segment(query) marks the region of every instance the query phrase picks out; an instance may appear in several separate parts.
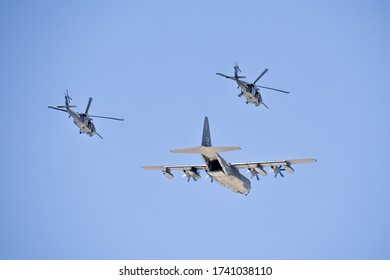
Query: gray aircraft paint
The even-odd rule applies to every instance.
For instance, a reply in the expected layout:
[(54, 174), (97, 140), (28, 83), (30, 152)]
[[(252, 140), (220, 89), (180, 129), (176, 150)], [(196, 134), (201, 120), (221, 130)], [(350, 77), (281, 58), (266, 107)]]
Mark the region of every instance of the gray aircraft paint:
[[(233, 191), (247, 195), (251, 189), (251, 183), (249, 179), (240, 173), (239, 168), (247, 168), (254, 177), (258, 178), (257, 174), (264, 176), (268, 175), (264, 170), (264, 166), (269, 166), (275, 172), (276, 170), (275, 176), (285, 170), (292, 174), (295, 171), (291, 168), (291, 164), (317, 161), (311, 158), (307, 159), (289, 160), (239, 163), (229, 163), (219, 154), (220, 152), (231, 151), (241, 149), (238, 147), (215, 147), (211, 146), (211, 137), (209, 124), (207, 116), (205, 117), (203, 129), (202, 142), (202, 146), (193, 148), (177, 149), (170, 151), (174, 153), (200, 153), (204, 160), (205, 164), (193, 165), (173, 165), (151, 166), (142, 166), (143, 169), (148, 170), (161, 170), (166, 177), (170, 179), (174, 178), (171, 170), (182, 170), (189, 181), (192, 177), (196, 182), (200, 177), (199, 170), (203, 170), (214, 180), (224, 186), (230, 187)], [(282, 167), (286, 167), (286, 169), (280, 168)]]

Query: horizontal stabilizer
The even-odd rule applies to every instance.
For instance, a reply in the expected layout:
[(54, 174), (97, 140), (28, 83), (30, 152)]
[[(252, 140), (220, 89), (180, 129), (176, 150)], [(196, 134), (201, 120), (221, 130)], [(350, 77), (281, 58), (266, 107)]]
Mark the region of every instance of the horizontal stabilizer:
[(238, 147), (210, 147), (200, 146), (202, 147), (191, 148), (179, 149), (171, 150), (172, 153), (194, 153), (207, 154), (211, 152), (214, 153), (224, 152), (229, 151), (239, 150), (242, 148)]
[(230, 151), (239, 150), (242, 148), (238, 147), (211, 147), (216, 153)]

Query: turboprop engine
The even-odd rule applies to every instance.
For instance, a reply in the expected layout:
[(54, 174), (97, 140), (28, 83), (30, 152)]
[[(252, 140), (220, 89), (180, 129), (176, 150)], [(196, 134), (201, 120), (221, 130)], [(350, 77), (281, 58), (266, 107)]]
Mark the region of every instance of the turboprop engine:
[(266, 176), (267, 174), (267, 173), (263, 168), (261, 165), (256, 165), (258, 166), (254, 167), (255, 171), (259, 174), (263, 176)]
[(188, 179), (187, 182), (189, 182), (191, 178), (193, 178), (195, 182), (196, 181), (200, 179), (201, 179), (201, 177), (198, 172), (196, 168), (192, 167), (194, 168), (192, 168), (188, 170), (183, 170), (184, 173), (183, 178), (185, 175)]
[(252, 168), (248, 168), (248, 170), (251, 174), (251, 180), (255, 176), (258, 181), (259, 179), (258, 173), (259, 174), (263, 176), (266, 176), (267, 174), (267, 173), (263, 168), (261, 165), (258, 165)]

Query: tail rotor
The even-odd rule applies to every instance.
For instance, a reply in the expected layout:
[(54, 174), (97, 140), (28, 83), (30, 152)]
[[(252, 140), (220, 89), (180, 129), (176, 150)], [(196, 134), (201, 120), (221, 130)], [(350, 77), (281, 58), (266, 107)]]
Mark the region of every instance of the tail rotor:
[(241, 69), (239, 68), (238, 63), (236, 60), (234, 63), (234, 69), (236, 73), (241, 73)]
[(65, 95), (65, 102), (66, 106), (69, 106), (70, 102), (71, 99), (72, 101), (72, 99), (69, 95), (68, 90), (66, 90)]

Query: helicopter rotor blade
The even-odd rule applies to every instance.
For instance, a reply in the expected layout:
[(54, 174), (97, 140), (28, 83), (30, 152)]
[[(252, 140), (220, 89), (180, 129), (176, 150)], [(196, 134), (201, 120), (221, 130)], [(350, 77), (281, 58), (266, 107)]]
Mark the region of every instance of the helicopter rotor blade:
[(259, 88), (263, 88), (276, 91), (288, 94), (290, 93), (287, 91), (282, 90), (269, 87), (262, 86), (258, 86)]
[(124, 121), (124, 119), (110, 117), (102, 116), (93, 115), (89, 115), (90, 117), (97, 118), (112, 119), (110, 120)]
[(216, 73), (216, 75), (219, 75), (228, 79), (236, 80), (235, 79), (235, 77), (226, 75), (221, 73)]
[(86, 116), (87, 115), (92, 101), (93, 100), (90, 96), (89, 99), (85, 112)]
[(255, 83), (268, 71), (267, 67), (258, 77), (253, 83), (253, 84), (257, 84)]
[(236, 76), (230, 76), (220, 73), (216, 73), (216, 74), (226, 78), (229, 79), (235, 80), (240, 79), (244, 79), (247, 77), (245, 76), (240, 76), (234, 77)]
[(67, 106), (59, 105), (61, 106), (57, 106), (57, 108), (75, 108), (78, 106), (74, 105), (71, 105)]
[(47, 107), (49, 108), (60, 111), (65, 112), (69, 112), (67, 110), (58, 108), (57, 107), (49, 106)]

